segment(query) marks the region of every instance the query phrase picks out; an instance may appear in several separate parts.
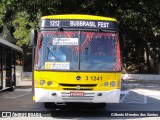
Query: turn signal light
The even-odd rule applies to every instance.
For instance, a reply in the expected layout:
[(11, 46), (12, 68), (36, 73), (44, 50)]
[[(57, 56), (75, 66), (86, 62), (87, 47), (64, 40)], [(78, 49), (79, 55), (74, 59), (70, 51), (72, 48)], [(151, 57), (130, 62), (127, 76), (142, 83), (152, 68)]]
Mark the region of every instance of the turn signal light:
[(111, 81), (110, 84), (111, 87), (115, 87), (116, 86), (116, 82), (115, 81)]
[(108, 82), (104, 82), (104, 86), (106, 87), (110, 84)]
[(47, 84), (49, 86), (53, 85), (52, 84), (52, 81), (48, 81)]
[(46, 80), (40, 80), (40, 85), (44, 86), (46, 82), (44, 81)]

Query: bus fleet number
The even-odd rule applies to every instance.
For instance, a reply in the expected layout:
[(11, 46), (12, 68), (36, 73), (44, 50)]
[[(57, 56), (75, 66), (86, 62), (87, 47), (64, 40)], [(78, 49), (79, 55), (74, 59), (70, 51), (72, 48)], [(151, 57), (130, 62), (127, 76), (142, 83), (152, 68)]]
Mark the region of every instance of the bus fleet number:
[(60, 21), (50, 21), (50, 25), (53, 26), (57, 26), (55, 27), (60, 26)]
[(85, 80), (98, 81), (102, 81), (102, 76), (86, 76), (86, 79)]

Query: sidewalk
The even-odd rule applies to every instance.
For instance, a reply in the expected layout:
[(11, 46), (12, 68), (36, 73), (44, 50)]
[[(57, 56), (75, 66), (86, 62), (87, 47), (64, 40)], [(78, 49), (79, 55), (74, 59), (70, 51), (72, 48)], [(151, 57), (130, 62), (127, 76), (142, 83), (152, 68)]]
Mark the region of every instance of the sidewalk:
[(25, 79), (25, 81), (21, 81), (17, 86), (32, 86), (32, 81), (30, 80), (26, 81)]
[(16, 86), (32, 86), (32, 72), (23, 72), (23, 80)]
[(156, 81), (160, 81), (160, 75), (146, 74), (122, 74), (122, 79), (126, 81), (130, 80), (141, 81), (151, 81), (149, 82)]
[(16, 86), (32, 86), (32, 79), (30, 78), (25, 78)]

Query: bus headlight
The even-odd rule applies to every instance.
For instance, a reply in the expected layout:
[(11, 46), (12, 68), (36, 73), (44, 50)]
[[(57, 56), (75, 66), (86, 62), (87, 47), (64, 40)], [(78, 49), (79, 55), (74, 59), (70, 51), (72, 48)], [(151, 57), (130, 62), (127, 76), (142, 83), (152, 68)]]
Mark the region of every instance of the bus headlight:
[(111, 81), (110, 84), (111, 87), (115, 87), (116, 86), (116, 82), (115, 81)]
[(48, 81), (47, 84), (49, 86), (53, 85), (52, 84), (52, 81)]
[(108, 82), (104, 82), (104, 86), (107, 87), (109, 85)]
[(43, 85), (41, 86), (45, 85), (46, 81), (45, 83), (45, 80), (40, 80), (40, 85)]

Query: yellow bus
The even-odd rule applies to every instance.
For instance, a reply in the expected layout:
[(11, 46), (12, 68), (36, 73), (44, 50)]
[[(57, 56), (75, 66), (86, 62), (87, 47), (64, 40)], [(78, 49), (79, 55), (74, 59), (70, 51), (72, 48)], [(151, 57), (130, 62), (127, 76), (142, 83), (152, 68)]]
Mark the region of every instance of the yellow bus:
[(31, 39), (31, 44), (33, 47), (33, 59), (34, 63), (33, 78), (33, 99), (36, 102), (44, 102), (45, 108), (49, 107), (53, 103), (91, 103), (95, 103), (99, 105), (105, 106), (106, 103), (119, 103), (120, 98), (121, 80), (121, 66), (120, 49), (118, 33), (118, 29), (117, 20), (113, 18), (98, 16), (89, 15), (69, 14), (64, 15), (55, 15), (45, 16), (41, 18), (38, 34), (35, 30), (32, 30)]

